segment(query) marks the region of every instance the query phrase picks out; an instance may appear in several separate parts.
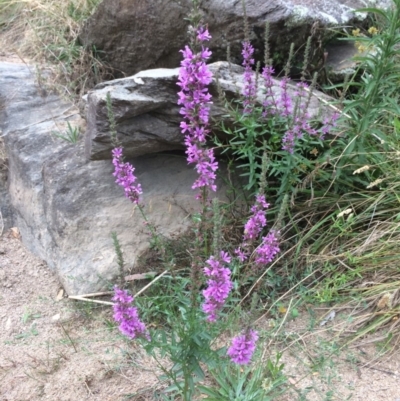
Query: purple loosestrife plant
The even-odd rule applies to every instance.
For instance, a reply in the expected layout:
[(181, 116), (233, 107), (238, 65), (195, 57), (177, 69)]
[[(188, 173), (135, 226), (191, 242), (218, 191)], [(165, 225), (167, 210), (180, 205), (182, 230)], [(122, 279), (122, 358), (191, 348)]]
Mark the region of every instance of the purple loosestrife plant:
[(240, 365), (246, 365), (250, 363), (252, 357), (256, 347), (256, 343), (259, 337), (257, 331), (248, 328), (245, 332), (237, 336), (232, 340), (232, 344), (229, 348), (227, 353), (233, 363)]
[(206, 313), (208, 321), (213, 322), (217, 321), (217, 313), (222, 309), (225, 302), (233, 285), (230, 279), (231, 272), (229, 268), (224, 266), (230, 263), (231, 259), (227, 253), (223, 251), (221, 251), (218, 259), (212, 256), (205, 262), (208, 266), (204, 268), (204, 275), (208, 278), (207, 283), (208, 287), (203, 292), (205, 299), (202, 309)]
[(186, 151), (188, 163), (195, 163), (197, 172), (199, 176), (191, 188), (195, 189), (198, 188), (216, 190), (215, 178), (218, 166), (212, 149), (206, 149), (206, 138), (210, 131), (208, 127), (211, 98), (207, 86), (212, 82), (212, 74), (205, 62), (211, 57), (211, 52), (201, 44), (205, 41), (208, 41), (211, 37), (207, 29), (203, 27), (199, 27), (194, 41), (194, 46), (197, 45), (201, 48), (196, 54), (188, 45), (181, 51), (184, 57), (179, 72), (178, 85), (182, 88), (178, 95), (178, 104), (182, 106), (180, 112), (183, 116), (185, 120), (181, 122), (181, 128), (182, 132), (185, 136)]
[[(207, 281), (207, 288), (203, 290), (204, 301), (202, 308), (209, 322), (215, 322), (226, 301), (233, 286), (229, 266), (231, 259), (227, 252), (220, 251), (218, 255), (209, 257), (204, 266), (204, 253), (208, 255), (202, 229), (206, 220), (208, 190), (216, 191), (215, 179), (218, 166), (212, 149), (206, 149), (206, 142), (209, 131), (209, 118), (211, 98), (207, 88), (213, 78), (206, 64), (212, 53), (202, 44), (211, 38), (207, 29), (200, 25), (201, 16), (197, 0), (193, 0), (193, 8), (190, 31), (195, 34), (188, 47), (181, 51), (184, 58), (181, 64), (178, 84), (181, 88), (178, 101), (184, 120), (180, 125), (185, 138), (187, 161), (196, 165), (198, 177), (192, 187), (202, 189), (203, 210), (198, 220), (195, 244), (192, 254), (191, 289), (192, 303), (187, 303), (187, 294), (180, 285), (176, 295), (180, 315), (172, 322), (170, 330), (154, 330), (151, 337), (144, 323), (140, 320), (138, 310), (133, 304), (135, 298), (126, 291), (115, 286), (113, 301), (114, 318), (123, 334), (132, 339), (143, 338), (147, 340), (144, 344), (146, 351), (155, 358), (161, 369), (181, 394), (184, 401), (192, 400), (197, 390), (196, 383), (205, 377), (201, 367), (220, 360), (220, 354), (211, 346), (210, 325), (204, 325), (204, 316), (198, 304), (198, 298), (201, 281), (196, 282), (196, 273), (203, 271)], [(139, 200), (142, 190), (134, 174), (133, 166), (123, 161), (123, 149), (117, 143), (114, 121), (113, 142), (115, 148), (112, 152), (116, 182), (123, 187), (127, 198), (138, 206), (146, 222), (146, 218)], [(234, 363), (245, 364), (250, 362), (259, 335), (253, 329), (247, 331), (234, 339), (228, 353)], [(265, 210), (269, 206), (261, 195), (256, 198), (256, 205), (252, 208), (253, 220), (246, 226), (245, 241), (252, 242), (261, 235), (261, 230), (266, 225)], [(251, 68), (254, 61), (251, 57), (254, 51), (249, 43), (247, 50), (248, 76), (246, 94), (249, 100), (248, 106), (255, 97), (255, 89), (252, 85)], [(165, 367), (158, 359), (160, 352), (169, 357), (173, 367)], [(214, 250), (220, 249), (214, 242)], [(111, 111), (111, 100), (107, 104)], [(181, 278), (174, 276), (177, 281)]]
[(115, 172), (113, 174), (116, 178), (116, 183), (123, 187), (126, 196), (132, 203), (137, 204), (139, 203), (139, 197), (142, 193), (142, 191), (140, 183), (136, 183), (137, 179), (133, 173), (135, 169), (131, 164), (127, 162), (123, 162), (123, 151), (122, 147), (118, 147), (112, 150), (113, 161), (112, 159), (115, 168)]
[[(222, 131), (226, 133), (230, 143), (218, 142), (216, 143), (236, 156), (236, 161), (240, 161), (239, 169), (245, 169), (244, 175), (248, 176), (247, 190), (255, 190), (258, 183), (261, 166), (262, 154), (266, 152), (269, 160), (266, 177), (275, 183), (268, 188), (269, 194), (276, 195), (279, 203), (286, 193), (298, 194), (301, 182), (314, 170), (325, 161), (325, 150), (329, 151), (323, 142), (324, 138), (335, 126), (335, 115), (321, 122), (313, 121), (308, 110), (315, 85), (315, 78), (309, 87), (303, 78), (302, 82), (295, 84), (291, 82), (288, 74), (290, 70), (290, 61), (285, 68), (285, 76), (276, 84), (273, 79), (274, 70), (272, 66), (267, 63), (271, 62), (267, 57), (259, 79), (253, 70), (254, 64), (254, 51), (247, 37), (242, 46), (243, 65), (242, 110), (238, 109), (232, 104), (226, 104), (234, 122), (234, 128), (221, 126)], [(312, 178), (319, 181), (324, 180), (329, 175), (320, 169), (320, 175)], [(258, 100), (258, 83), (264, 87), (264, 98)]]
[(146, 338), (150, 342), (150, 336), (146, 328), (144, 323), (140, 321), (137, 308), (132, 305), (134, 298), (128, 294), (128, 292), (117, 287), (114, 287), (114, 297), (111, 299), (116, 302), (113, 306), (114, 315), (113, 316), (115, 321), (119, 323), (119, 329), (121, 333), (130, 338), (133, 339), (140, 337)]

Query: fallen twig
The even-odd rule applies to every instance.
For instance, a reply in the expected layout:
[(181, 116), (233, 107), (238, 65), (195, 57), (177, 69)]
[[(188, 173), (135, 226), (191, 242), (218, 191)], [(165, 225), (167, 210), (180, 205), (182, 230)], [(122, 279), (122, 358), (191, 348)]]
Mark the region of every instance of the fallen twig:
[(108, 305), (110, 305), (111, 306), (115, 304), (113, 302), (103, 301), (95, 300), (86, 298), (82, 296), (68, 296), (69, 300), (70, 299), (82, 301), (101, 304)]
[(93, 293), (83, 294), (79, 295), (79, 297), (88, 298), (97, 296), (110, 295), (111, 295), (115, 292), (111, 291), (107, 291), (105, 292), (101, 292)]
[(163, 273), (158, 276), (148, 284), (144, 287), (138, 292), (135, 295), (135, 297), (139, 296), (142, 293), (152, 285), (169, 271), (167, 270), (166, 269)]
[[(70, 299), (94, 303), (113, 306), (114, 304), (113, 302), (88, 299), (90, 297), (106, 295), (110, 295), (114, 293), (112, 292), (100, 292), (96, 293), (92, 293), (80, 295), (72, 295), (67, 297)], [(142, 293), (168, 272), (166, 269), (163, 273), (158, 276), (148, 284), (135, 294), (135, 297), (139, 296)]]

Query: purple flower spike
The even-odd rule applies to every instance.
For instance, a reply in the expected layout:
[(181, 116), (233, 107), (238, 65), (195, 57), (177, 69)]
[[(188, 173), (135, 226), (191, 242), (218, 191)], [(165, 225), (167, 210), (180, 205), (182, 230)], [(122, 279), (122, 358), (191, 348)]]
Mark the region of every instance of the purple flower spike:
[(142, 193), (141, 185), (139, 183), (135, 183), (137, 179), (133, 173), (135, 169), (131, 164), (123, 162), (123, 151), (121, 147), (112, 150), (113, 161), (112, 161), (115, 167), (115, 171), (113, 174), (116, 178), (116, 183), (123, 187), (125, 192), (125, 195), (132, 203), (137, 204), (139, 203), (139, 197)]
[(263, 103), (263, 117), (267, 117), (267, 116), (276, 114), (277, 110), (277, 107), (272, 89), (273, 87), (273, 79), (272, 77), (275, 72), (273, 66), (265, 66), (262, 71), (262, 76), (264, 80), (264, 84), (266, 92), (265, 93), (265, 97)]
[(215, 322), (217, 318), (217, 313), (222, 309), (225, 302), (233, 285), (230, 279), (231, 272), (230, 269), (223, 266), (230, 263), (231, 259), (227, 253), (221, 250), (219, 259), (214, 258), (212, 255), (206, 262), (208, 266), (204, 268), (204, 272), (205, 276), (210, 278), (207, 281), (208, 287), (203, 292), (205, 299), (205, 301), (202, 307), (203, 311), (207, 314), (207, 320), (211, 322)]
[(293, 112), (293, 105), (292, 100), (288, 91), (288, 88), (289, 78), (285, 76), (280, 82), (281, 92), (278, 106), (282, 110), (281, 114), (286, 117), (289, 117)]
[(245, 225), (243, 240), (245, 242), (254, 241), (258, 236), (267, 223), (266, 217), (265, 215), (269, 205), (266, 200), (264, 195), (258, 194), (256, 198), (255, 204), (251, 208), (252, 215), (249, 219)]
[[(267, 203), (264, 195), (258, 193), (254, 205), (250, 208), (252, 214), (245, 225), (243, 238), (241, 246), (235, 250), (235, 253), (240, 262), (245, 262), (249, 257), (262, 231), (267, 224), (266, 212), (270, 205)], [(268, 235), (262, 238), (262, 243), (255, 251), (256, 255), (255, 262), (255, 266), (258, 268), (266, 264), (271, 262), (280, 251), (279, 245), (278, 234), (274, 231), (270, 231)]]
[(227, 353), (233, 363), (240, 365), (245, 365), (250, 363), (252, 357), (256, 347), (256, 343), (259, 337), (257, 331), (250, 329), (244, 333), (236, 337), (232, 340), (232, 344), (228, 349)]
[(255, 61), (253, 57), (254, 49), (250, 42), (243, 42), (242, 52), (243, 60), (243, 64), (241, 64), (245, 67), (244, 76), (244, 86), (243, 91), (244, 99), (243, 103), (244, 109), (244, 114), (250, 114), (252, 111), (255, 103), (256, 93), (256, 86), (255, 82), (253, 78), (253, 73), (252, 66), (254, 65)]
[[(206, 138), (209, 132), (208, 128), (211, 98), (207, 86), (212, 82), (212, 74), (205, 62), (211, 57), (211, 52), (206, 48), (202, 47), (196, 55), (187, 45), (182, 52), (184, 59), (181, 63), (181, 67), (179, 71), (178, 85), (182, 88), (178, 95), (178, 104), (182, 106), (180, 112), (186, 120), (181, 122), (181, 130), (185, 137), (186, 152), (188, 163), (195, 163), (197, 172), (199, 176), (191, 188), (208, 188), (216, 192), (215, 178), (218, 166), (212, 149), (206, 149)], [(196, 39), (199, 42), (208, 41), (211, 37), (207, 29), (203, 27), (198, 27)]]
[(334, 112), (330, 117), (324, 119), (322, 128), (320, 130), (320, 139), (323, 140), (328, 133), (334, 128), (336, 127), (338, 118), (339, 118), (340, 114), (338, 112)]
[(138, 312), (137, 308), (132, 305), (134, 298), (127, 293), (127, 291), (119, 289), (118, 287), (114, 287), (114, 297), (111, 299), (116, 302), (113, 306), (114, 314), (113, 316), (115, 321), (119, 323), (119, 329), (121, 333), (128, 337), (132, 339), (139, 337), (143, 337), (150, 341), (150, 336), (146, 328), (144, 323), (139, 319)]

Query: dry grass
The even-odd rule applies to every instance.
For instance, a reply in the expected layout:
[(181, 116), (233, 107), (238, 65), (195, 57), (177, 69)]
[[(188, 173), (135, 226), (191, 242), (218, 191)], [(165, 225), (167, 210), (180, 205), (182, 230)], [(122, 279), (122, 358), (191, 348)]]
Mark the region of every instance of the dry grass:
[(82, 25), (94, 10), (100, 0), (72, 0), (68, 1), (46, 0), (0, 0), (0, 26), (1, 30), (0, 43), (1, 47), (17, 54), (23, 59), (41, 65), (46, 63), (53, 73), (46, 80), (47, 87), (56, 88), (59, 93), (72, 97), (83, 94), (86, 90), (102, 80), (110, 71), (99, 58), (95, 49), (86, 49), (79, 43), (79, 35)]

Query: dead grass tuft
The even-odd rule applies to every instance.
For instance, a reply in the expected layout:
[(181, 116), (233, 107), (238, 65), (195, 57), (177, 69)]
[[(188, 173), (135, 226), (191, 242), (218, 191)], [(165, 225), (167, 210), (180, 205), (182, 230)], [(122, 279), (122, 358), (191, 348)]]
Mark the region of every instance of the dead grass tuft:
[(9, 49), (21, 57), (39, 65), (47, 64), (52, 72), (49, 77), (45, 77), (47, 89), (55, 89), (61, 94), (71, 97), (80, 96), (97, 83), (110, 75), (110, 69), (100, 60), (98, 52), (94, 49), (84, 48), (79, 41), (79, 35), (82, 25), (94, 10), (100, 0), (72, 0), (68, 1), (46, 0), (0, 0), (0, 27), (1, 31), (0, 42), (1, 47)]

